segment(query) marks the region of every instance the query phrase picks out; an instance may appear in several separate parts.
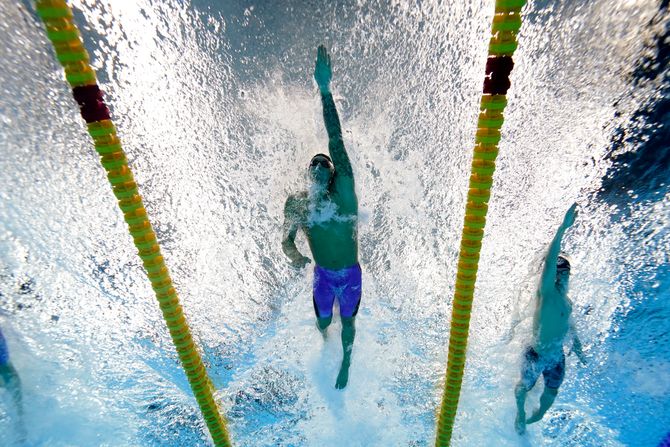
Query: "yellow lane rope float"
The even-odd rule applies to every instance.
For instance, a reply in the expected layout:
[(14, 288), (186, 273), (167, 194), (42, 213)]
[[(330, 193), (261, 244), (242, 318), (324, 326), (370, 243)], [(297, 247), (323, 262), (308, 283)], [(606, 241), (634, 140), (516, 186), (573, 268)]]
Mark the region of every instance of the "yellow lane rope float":
[(73, 95), (80, 107), (81, 114), (85, 121), (110, 183), (150, 281), (182, 365), (208, 428), (216, 446), (231, 446), (225, 422), (213, 397), (213, 387), (192, 337), (159, 247), (155, 233), (151, 225), (119, 139), (98, 85), (95, 72), (89, 64), (89, 56), (83, 45), (78, 28), (73, 22), (71, 8), (62, 0), (37, 0), (37, 13), (45, 24), (47, 35), (54, 47), (58, 60), (63, 65), (67, 80), (73, 89)]
[(521, 10), (527, 0), (496, 0), (488, 58), (478, 121), (468, 194), (457, 269), (448, 353), (448, 361), (442, 401), (437, 425), (435, 446), (440, 447), (449, 447), (458, 405), (465, 363), (469, 325), (481, 246), (484, 230), (499, 143), (501, 137), (500, 130), (504, 120), (503, 111), (507, 103), (506, 94), (510, 86), (509, 75), (513, 67), (512, 55), (517, 47), (516, 37), (521, 25)]

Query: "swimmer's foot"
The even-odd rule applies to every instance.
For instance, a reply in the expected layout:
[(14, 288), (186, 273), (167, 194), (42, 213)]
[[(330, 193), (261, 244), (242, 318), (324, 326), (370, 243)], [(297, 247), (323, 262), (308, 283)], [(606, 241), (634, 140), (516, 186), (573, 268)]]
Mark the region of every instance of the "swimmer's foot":
[(531, 416), (531, 417), (526, 420), (526, 424), (531, 424), (536, 422), (542, 419), (543, 415), (539, 411), (535, 411)]
[(345, 363), (343, 362), (339, 371), (335, 386), (336, 389), (344, 389), (346, 386), (348, 382), (349, 370), (349, 363)]
[(526, 426), (525, 415), (523, 414), (517, 414), (517, 416), (515, 422), (515, 428), (516, 432), (520, 435), (523, 435), (526, 431)]

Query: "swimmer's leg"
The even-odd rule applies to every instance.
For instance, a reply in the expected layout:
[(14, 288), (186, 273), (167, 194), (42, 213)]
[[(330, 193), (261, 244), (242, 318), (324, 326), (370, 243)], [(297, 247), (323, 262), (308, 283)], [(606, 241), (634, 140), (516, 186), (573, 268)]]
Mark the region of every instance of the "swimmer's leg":
[(342, 332), (341, 336), (343, 351), (343, 357), (341, 367), (337, 378), (335, 388), (340, 389), (345, 388), (348, 382), (349, 370), (355, 334), (355, 318), (358, 312), (360, 306), (362, 294), (362, 274), (360, 265), (356, 264), (348, 269), (346, 280), (346, 286), (339, 297), (342, 326)]
[(9, 364), (0, 365), (0, 377), (11, 396), (17, 412), (17, 430), (23, 440), (25, 440), (26, 435), (24, 421), (21, 384), (20, 378), (16, 370), (10, 362)]
[(540, 405), (538, 409), (534, 411), (530, 418), (527, 419), (526, 424), (531, 424), (540, 420), (553, 403), (556, 397), (558, 392), (558, 388), (553, 388), (545, 386), (544, 390), (540, 399)]
[(526, 430), (526, 422), (525, 403), (527, 394), (534, 386), (540, 374), (538, 365), (539, 355), (530, 347), (525, 350), (521, 370), (521, 378), (515, 388), (515, 393), (517, 412), (515, 423), (515, 430), (520, 435), (524, 434)]
[(327, 335), (327, 329), (332, 321), (332, 312), (335, 296), (333, 289), (332, 278), (328, 271), (317, 266), (314, 271), (313, 288), (313, 304), (316, 317), (316, 325), (325, 341)]
[(515, 421), (515, 429), (520, 435), (525, 433), (526, 429), (526, 421), (525, 406), (526, 396), (528, 391), (525, 385), (521, 381), (515, 386), (515, 394), (517, 409), (517, 415)]
[(544, 377), (545, 387), (542, 395), (540, 399), (540, 406), (525, 423), (529, 424), (536, 422), (540, 420), (553, 403), (557, 395), (560, 386), (564, 378), (565, 368), (565, 358), (562, 353), (560, 359), (550, 368), (545, 369), (542, 373)]
[(342, 317), (342, 331), (341, 338), (343, 350), (343, 358), (340, 370), (337, 378), (335, 388), (341, 389), (345, 388), (348, 382), (349, 370), (351, 362), (351, 356), (353, 348), (353, 344), (356, 332), (355, 327), (355, 316), (350, 317)]
[(317, 316), (316, 321), (316, 325), (320, 332), (324, 340), (327, 338), (327, 329), (330, 324), (331, 324), (332, 320), (332, 315), (330, 315), (330, 316), (322, 318)]

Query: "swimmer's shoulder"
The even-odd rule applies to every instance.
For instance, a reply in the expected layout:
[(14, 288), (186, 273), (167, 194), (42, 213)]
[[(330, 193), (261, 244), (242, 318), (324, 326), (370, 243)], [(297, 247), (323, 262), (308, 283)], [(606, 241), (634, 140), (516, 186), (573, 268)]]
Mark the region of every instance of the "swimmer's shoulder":
[(308, 196), (306, 191), (301, 191), (301, 192), (290, 194), (287, 198), (285, 203), (284, 212), (285, 215), (297, 218), (304, 217), (307, 210)]

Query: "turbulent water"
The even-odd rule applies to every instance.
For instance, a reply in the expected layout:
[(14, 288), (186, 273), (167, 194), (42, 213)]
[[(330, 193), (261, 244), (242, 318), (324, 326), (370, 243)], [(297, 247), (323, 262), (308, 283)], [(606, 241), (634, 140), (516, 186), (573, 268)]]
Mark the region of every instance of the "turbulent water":
[[(121, 1), (71, 2), (186, 312), (225, 411), (235, 446), (428, 446), (433, 444), (436, 407), (441, 396), (456, 258), (494, 2), (307, 2)], [(670, 243), (668, 41), (667, 1), (598, 1), (532, 2), (525, 8), (483, 248), (463, 391), (454, 434), (454, 446), (655, 446), (670, 430), (670, 310)], [(23, 383), (29, 446), (196, 446), (210, 443), (122, 218), (67, 85), (31, 3), (2, 0), (0, 10), (0, 323)], [(312, 75), (317, 45), (329, 47), (334, 65), (333, 89), (356, 179), (360, 205), (359, 236), (364, 289), (349, 385), (343, 393), (333, 389), (341, 353), (337, 318), (325, 344), (314, 326), (310, 271), (292, 271), (280, 249), (285, 196), (305, 187), (309, 157), (328, 148), (319, 99)], [(529, 338), (533, 296), (545, 250), (569, 205), (579, 203), (579, 216), (563, 245), (574, 261), (571, 289), (576, 324), (590, 363), (583, 367), (569, 355), (565, 380), (553, 409), (522, 438), (515, 433), (513, 388), (519, 376), (519, 357)], [(15, 439), (9, 395), (0, 391), (0, 445), (12, 445)], [(540, 386), (528, 398), (537, 402)], [(303, 237), (298, 248), (309, 253)]]

